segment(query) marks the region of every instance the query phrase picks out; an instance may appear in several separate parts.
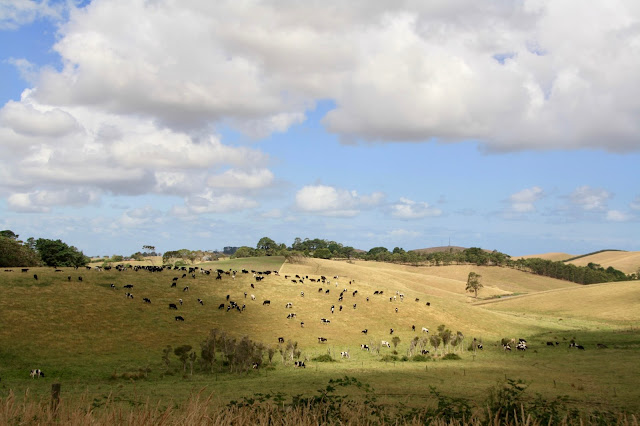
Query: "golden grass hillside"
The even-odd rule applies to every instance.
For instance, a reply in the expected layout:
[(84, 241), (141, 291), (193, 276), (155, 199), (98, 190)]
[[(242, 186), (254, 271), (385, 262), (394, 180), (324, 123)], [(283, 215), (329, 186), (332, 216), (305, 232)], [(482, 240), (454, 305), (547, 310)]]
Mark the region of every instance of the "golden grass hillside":
[(610, 266), (627, 274), (636, 273), (640, 268), (640, 251), (605, 251), (567, 262), (579, 266), (585, 266), (591, 263), (599, 264), (603, 267), (606, 268)]
[(513, 256), (513, 260), (524, 259), (534, 258), (538, 258), (546, 260), (557, 261), (561, 261), (577, 256), (569, 254), (560, 252), (550, 252), (548, 253), (539, 254), (514, 257)]

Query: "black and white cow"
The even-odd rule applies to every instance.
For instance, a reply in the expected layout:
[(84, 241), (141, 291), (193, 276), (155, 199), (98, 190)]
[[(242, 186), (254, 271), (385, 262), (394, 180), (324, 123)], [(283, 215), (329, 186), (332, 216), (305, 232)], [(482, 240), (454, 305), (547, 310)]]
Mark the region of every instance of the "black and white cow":
[(43, 371), (39, 369), (32, 369), (30, 373), (31, 378), (34, 378), (45, 377), (45, 375)]
[(385, 340), (381, 341), (381, 345), (390, 348), (390, 343), (387, 341), (383, 341)]
[(151, 302), (151, 300), (149, 298), (145, 297), (143, 299), (144, 304), (145, 303), (146, 303), (150, 304)]
[(303, 361), (295, 361), (294, 364), (294, 368), (306, 368), (305, 362)]
[(327, 338), (322, 337), (318, 337), (318, 343), (323, 343), (327, 342)]
[(349, 359), (350, 357), (348, 352), (346, 351), (342, 351), (341, 354), (341, 358), (345, 358)]
[(184, 318), (181, 316), (175, 316), (175, 321), (184, 321)]
[(361, 349), (364, 350), (369, 351), (370, 349), (368, 345), (366, 344), (361, 344)]
[(278, 343), (284, 343), (284, 338), (282, 337), (278, 337)]

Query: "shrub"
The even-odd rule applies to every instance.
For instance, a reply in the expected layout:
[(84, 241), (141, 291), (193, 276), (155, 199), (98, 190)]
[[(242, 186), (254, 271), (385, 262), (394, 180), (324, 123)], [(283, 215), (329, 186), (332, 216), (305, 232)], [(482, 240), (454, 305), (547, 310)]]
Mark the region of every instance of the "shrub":
[(323, 354), (325, 355), (322, 355), (312, 358), (312, 361), (321, 362), (335, 362), (337, 361), (330, 356), (332, 355), (327, 354)]
[(412, 357), (412, 361), (419, 362), (431, 361), (431, 358), (425, 355), (420, 354)]
[(453, 353), (448, 353), (441, 358), (444, 360), (459, 360), (462, 358), (458, 355)]

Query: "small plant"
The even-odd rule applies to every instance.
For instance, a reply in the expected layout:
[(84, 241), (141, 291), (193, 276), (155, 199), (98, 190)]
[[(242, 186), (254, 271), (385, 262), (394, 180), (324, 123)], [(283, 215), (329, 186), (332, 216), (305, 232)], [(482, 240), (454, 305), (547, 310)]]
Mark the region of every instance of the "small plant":
[(325, 355), (320, 355), (316, 357), (312, 358), (312, 361), (321, 362), (338, 362), (328, 354), (323, 354)]
[(442, 360), (461, 360), (461, 357), (458, 355), (454, 353), (448, 353), (442, 357)]

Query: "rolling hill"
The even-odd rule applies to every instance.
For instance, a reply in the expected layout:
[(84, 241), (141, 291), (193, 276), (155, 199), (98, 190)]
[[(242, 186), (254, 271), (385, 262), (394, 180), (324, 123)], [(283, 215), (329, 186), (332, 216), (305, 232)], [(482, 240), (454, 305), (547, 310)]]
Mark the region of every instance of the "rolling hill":
[(567, 262), (579, 266), (585, 266), (591, 263), (599, 264), (603, 267), (606, 268), (610, 266), (628, 274), (637, 272), (640, 267), (640, 251), (617, 251), (612, 250), (608, 251), (603, 251)]

